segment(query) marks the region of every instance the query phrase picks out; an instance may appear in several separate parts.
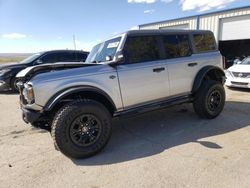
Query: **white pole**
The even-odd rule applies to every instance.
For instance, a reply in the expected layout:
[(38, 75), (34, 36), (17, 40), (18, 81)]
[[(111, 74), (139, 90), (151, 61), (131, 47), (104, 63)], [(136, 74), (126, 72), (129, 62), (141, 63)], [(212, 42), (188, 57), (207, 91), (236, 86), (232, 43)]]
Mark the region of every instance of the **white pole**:
[(76, 51), (76, 44), (75, 35), (73, 35), (73, 42), (74, 48)]

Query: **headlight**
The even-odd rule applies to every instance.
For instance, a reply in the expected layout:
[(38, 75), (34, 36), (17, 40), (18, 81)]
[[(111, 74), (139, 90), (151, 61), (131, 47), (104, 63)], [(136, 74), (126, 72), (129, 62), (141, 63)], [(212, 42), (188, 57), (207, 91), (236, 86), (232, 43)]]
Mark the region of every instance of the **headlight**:
[(230, 71), (226, 70), (225, 74), (227, 78), (228, 77), (232, 77), (232, 75)]
[(28, 103), (29, 104), (35, 103), (34, 102), (34, 95), (32, 86), (27, 84), (24, 84), (24, 88), (22, 93), (25, 99)]
[(4, 75), (5, 74), (11, 70), (9, 69), (3, 69), (1, 70), (0, 71), (0, 76)]

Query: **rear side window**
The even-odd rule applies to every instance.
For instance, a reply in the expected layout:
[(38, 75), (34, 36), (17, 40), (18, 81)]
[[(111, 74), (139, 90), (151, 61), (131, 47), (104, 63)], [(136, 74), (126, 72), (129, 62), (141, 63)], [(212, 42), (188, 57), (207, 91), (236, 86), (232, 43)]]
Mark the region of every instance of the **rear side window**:
[(175, 58), (189, 56), (191, 55), (191, 48), (190, 48), (188, 35), (166, 35), (168, 36), (163, 36), (163, 43), (166, 56), (166, 58)]
[(124, 50), (127, 62), (130, 63), (135, 63), (151, 61), (159, 60), (160, 58), (160, 50), (159, 48), (157, 36), (137, 36), (133, 37), (128, 37), (128, 38), (125, 44)]
[(212, 33), (206, 33), (204, 34), (195, 34), (193, 35), (195, 47), (197, 52), (199, 53), (200, 52), (204, 52), (211, 51), (216, 49), (216, 45), (214, 37)]
[(87, 54), (83, 53), (77, 53), (77, 57), (76, 55), (77, 61), (81, 62), (85, 62), (85, 61), (87, 58)]

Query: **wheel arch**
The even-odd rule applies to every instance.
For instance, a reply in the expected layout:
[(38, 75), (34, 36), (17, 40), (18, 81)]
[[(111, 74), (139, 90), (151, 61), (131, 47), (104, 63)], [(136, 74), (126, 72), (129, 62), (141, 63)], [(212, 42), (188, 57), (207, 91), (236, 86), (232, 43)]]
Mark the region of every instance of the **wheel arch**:
[(63, 104), (71, 102), (75, 100), (79, 100), (90, 99), (95, 100), (101, 103), (107, 108), (109, 112), (110, 112), (112, 116), (116, 110), (117, 110), (115, 104), (109, 95), (104, 91), (98, 88), (90, 86), (77, 86), (79, 87), (75, 87), (64, 89), (64, 90), (57, 93), (52, 97), (49, 100), (44, 107), (44, 111), (54, 111), (60, 108)]
[(192, 93), (193, 93), (197, 92), (201, 85), (204, 80), (213, 80), (221, 82), (223, 85), (225, 81), (225, 74), (223, 70), (218, 67), (214, 66), (205, 66), (207, 67), (203, 67), (197, 74), (194, 81), (192, 89)]

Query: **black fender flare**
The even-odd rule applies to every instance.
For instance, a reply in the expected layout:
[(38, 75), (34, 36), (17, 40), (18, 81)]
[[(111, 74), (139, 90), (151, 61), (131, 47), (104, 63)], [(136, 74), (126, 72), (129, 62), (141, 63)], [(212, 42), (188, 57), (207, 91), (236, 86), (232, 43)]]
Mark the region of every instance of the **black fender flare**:
[(43, 110), (46, 111), (50, 111), (60, 100), (69, 95), (72, 94), (80, 92), (93, 92), (98, 94), (101, 95), (107, 99), (112, 106), (113, 106), (114, 110), (116, 110), (116, 108), (115, 104), (111, 98), (107, 93), (100, 89), (92, 86), (75, 86), (73, 87), (67, 88), (61, 91), (60, 91), (51, 97), (44, 107)]
[(192, 89), (192, 93), (194, 93), (198, 90), (201, 85), (204, 78), (208, 72), (212, 71), (216, 71), (218, 75), (219, 74), (223, 75), (222, 76), (222, 80), (221, 81), (223, 85), (225, 80), (225, 74), (224, 72), (221, 68), (214, 66), (209, 65), (211, 66), (206, 66), (201, 69), (197, 74), (194, 81)]

